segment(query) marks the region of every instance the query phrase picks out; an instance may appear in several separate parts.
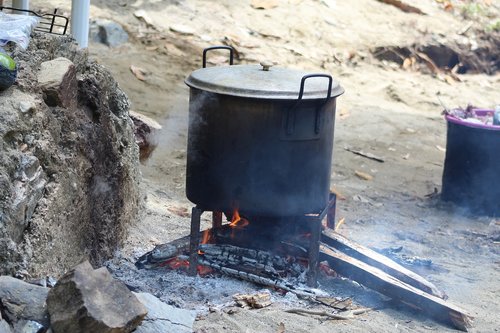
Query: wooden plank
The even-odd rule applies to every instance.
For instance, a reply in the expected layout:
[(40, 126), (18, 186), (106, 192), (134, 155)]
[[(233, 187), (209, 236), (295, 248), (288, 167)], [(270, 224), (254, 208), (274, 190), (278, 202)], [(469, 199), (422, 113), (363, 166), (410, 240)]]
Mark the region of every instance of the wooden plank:
[(363, 284), (365, 286), (419, 310), (425, 313), (439, 321), (453, 326), (461, 330), (466, 331), (472, 326), (472, 321), (473, 317), (464, 310), (457, 306), (436, 296), (427, 293), (403, 282), (377, 268), (371, 266), (361, 261), (351, 257), (323, 243), (320, 247), (320, 259), (328, 262), (331, 268), (341, 275)]
[(411, 271), (390, 259), (366, 247), (346, 238), (332, 230), (327, 229), (323, 231), (321, 241), (326, 244), (344, 253), (369, 265), (377, 268), (407, 284), (433, 295), (443, 299), (447, 298), (446, 294), (438, 289), (435, 285), (425, 279), (421, 276)]

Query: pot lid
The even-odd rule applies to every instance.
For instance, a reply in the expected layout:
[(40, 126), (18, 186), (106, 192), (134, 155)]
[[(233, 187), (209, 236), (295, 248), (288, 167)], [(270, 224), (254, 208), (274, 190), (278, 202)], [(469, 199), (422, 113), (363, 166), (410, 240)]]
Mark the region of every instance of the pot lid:
[(218, 66), (200, 69), (193, 71), (185, 81), (189, 87), (220, 94), (242, 97), (266, 99), (298, 99), (303, 83), (303, 94), (302, 99), (324, 99), (328, 96), (329, 80), (331, 79), (330, 97), (333, 98), (342, 94), (345, 90), (330, 75), (324, 74), (312, 74), (300, 71), (277, 67), (271, 67), (270, 63), (264, 62), (259, 65), (244, 65)]

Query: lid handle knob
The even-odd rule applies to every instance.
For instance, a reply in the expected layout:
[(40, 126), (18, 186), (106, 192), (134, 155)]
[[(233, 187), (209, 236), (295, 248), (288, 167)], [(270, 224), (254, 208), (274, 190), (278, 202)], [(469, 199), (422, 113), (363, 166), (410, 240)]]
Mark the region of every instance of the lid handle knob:
[(269, 61), (264, 61), (260, 62), (261, 67), (262, 65), (262, 70), (265, 71), (269, 71), (270, 67), (271, 67), (275, 64), (273, 62)]

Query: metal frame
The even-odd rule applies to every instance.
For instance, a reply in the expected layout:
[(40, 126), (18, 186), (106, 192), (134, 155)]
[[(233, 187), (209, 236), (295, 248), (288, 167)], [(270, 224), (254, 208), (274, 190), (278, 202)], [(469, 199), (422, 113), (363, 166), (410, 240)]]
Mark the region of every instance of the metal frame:
[[(318, 214), (308, 214), (304, 216), (305, 220), (310, 224), (310, 230), (311, 236), (308, 251), (308, 262), (309, 266), (307, 276), (307, 283), (309, 287), (317, 287), (317, 281), (319, 254), (320, 241), (322, 229), (322, 222), (325, 217), (327, 218), (327, 227), (333, 229), (335, 228), (336, 195), (331, 192), (329, 201), (326, 207)], [(200, 233), (201, 215), (206, 211), (197, 206), (192, 208), (190, 237), (189, 258), (189, 264), (188, 275), (193, 276), (197, 275), (198, 255), (198, 248), (200, 240)], [(217, 228), (222, 226), (222, 212), (218, 211), (212, 211), (212, 228)]]
[[(54, 9), (54, 12), (52, 14), (46, 13), (38, 13), (32, 10), (22, 9), (11, 7), (0, 6), (0, 11), (3, 11), (5, 9), (19, 12), (23, 13), (27, 13), (40, 18), (40, 22), (34, 29), (34, 31), (49, 33), (59, 35), (65, 35), (69, 24), (69, 20), (67, 17), (57, 14), (57, 9)], [(54, 28), (62, 28), (62, 32), (56, 32)]]

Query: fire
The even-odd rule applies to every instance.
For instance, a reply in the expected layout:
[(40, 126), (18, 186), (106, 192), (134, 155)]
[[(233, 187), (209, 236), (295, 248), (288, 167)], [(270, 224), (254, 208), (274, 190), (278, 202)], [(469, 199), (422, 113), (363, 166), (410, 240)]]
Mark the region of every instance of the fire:
[(242, 228), (248, 225), (249, 223), (249, 221), (247, 219), (243, 218), (239, 215), (239, 213), (238, 209), (234, 209), (232, 216), (231, 222), (229, 225), (230, 227), (235, 228)]
[[(209, 242), (211, 234), (210, 236), (210, 234), (209, 229), (207, 229), (203, 232), (202, 237), (200, 244), (207, 244)], [(203, 251), (199, 250), (198, 249), (198, 254), (200, 255), (204, 254)]]

